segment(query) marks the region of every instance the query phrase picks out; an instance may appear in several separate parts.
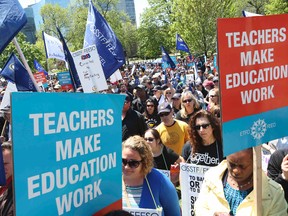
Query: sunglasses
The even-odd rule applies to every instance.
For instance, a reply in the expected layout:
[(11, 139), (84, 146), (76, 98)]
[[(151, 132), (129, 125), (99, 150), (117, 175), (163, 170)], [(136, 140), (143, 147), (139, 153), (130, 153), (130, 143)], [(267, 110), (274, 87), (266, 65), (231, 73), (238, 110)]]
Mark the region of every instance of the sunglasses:
[(154, 107), (154, 105), (145, 105), (148, 107)]
[(217, 97), (217, 95), (210, 95), (211, 98)]
[(172, 94), (172, 92), (166, 92), (166, 94)]
[(171, 113), (169, 112), (162, 112), (164, 113), (160, 113), (159, 116), (162, 117), (167, 116)]
[(191, 99), (186, 99), (188, 100), (183, 100), (183, 103), (189, 103), (193, 100)]
[(179, 98), (172, 98), (172, 100), (179, 100)]
[(210, 125), (210, 123), (208, 123), (206, 124), (198, 125), (194, 126), (194, 129), (199, 130), (200, 130), (202, 126), (203, 129), (207, 129)]
[(154, 141), (154, 138), (150, 137), (149, 138), (145, 138), (144, 137), (145, 141), (149, 141), (150, 142)]
[(142, 161), (142, 160), (139, 161), (131, 159), (132, 160), (123, 159), (122, 157), (122, 165), (125, 166), (128, 164), (129, 167), (132, 168), (138, 168), (140, 164)]

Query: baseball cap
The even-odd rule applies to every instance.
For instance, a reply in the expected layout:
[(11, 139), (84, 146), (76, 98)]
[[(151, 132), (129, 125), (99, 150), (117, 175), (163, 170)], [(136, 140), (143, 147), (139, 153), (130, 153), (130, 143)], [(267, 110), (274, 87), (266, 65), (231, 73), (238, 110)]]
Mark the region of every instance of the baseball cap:
[(171, 112), (172, 108), (169, 103), (165, 102), (164, 102), (158, 106), (158, 114), (166, 112)]

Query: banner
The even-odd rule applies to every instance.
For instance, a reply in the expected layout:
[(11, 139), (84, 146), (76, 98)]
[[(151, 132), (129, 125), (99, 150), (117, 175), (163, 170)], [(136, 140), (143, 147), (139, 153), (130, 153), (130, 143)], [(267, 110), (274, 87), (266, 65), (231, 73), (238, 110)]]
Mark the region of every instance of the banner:
[(16, 86), (18, 91), (32, 91), (36, 92), (37, 91), (28, 73), (28, 72), (14, 53), (12, 53), (7, 61), (4, 66), (1, 72), (0, 73), (5, 79), (11, 82), (15, 83)]
[(0, 0), (0, 39), (1, 37), (0, 44), (0, 55), (6, 47), (10, 42), (18, 33), (23, 27), (27, 22), (27, 18), (25, 12), (18, 1), (19, 0)]
[[(100, 211), (102, 216), (109, 211), (122, 208), (122, 176), (121, 145), (122, 141), (121, 114), (125, 96), (117, 94), (99, 94), (43, 93), (22, 93), (16, 92), (11, 95), (12, 103), (12, 125), (14, 178), (15, 208), (15, 216), (32, 216), (71, 215), (79, 216), (86, 215), (96, 215)], [(113, 136), (110, 135), (113, 130)]]
[(287, 83), (288, 75), (288, 58), (286, 58), (288, 46), (287, 33), (288, 25), (287, 21), (288, 15), (283, 15), (261, 16), (245, 18), (219, 19), (217, 24), (218, 34), (218, 52), (220, 75), (221, 103), (221, 111), (224, 148), (224, 156), (247, 148), (256, 146), (278, 138), (284, 137), (288, 135), (287, 117), (288, 105), (287, 95), (288, 89)]
[(203, 180), (204, 180), (204, 175), (210, 168), (211, 167), (185, 163), (181, 163), (180, 166), (180, 183), (181, 187), (182, 207), (182, 215), (189, 216), (194, 216), (194, 205), (198, 196), (199, 195)]
[(110, 26), (103, 17), (97, 10), (94, 6), (90, 0), (89, 3), (89, 8), (87, 21), (85, 34), (84, 41), (84, 48), (87, 48), (89, 46), (96, 45), (99, 55), (95, 57), (100, 59), (106, 79), (110, 77), (115, 71), (125, 63), (125, 58), (124, 51), (122, 45), (118, 39)]
[(62, 89), (66, 90), (73, 89), (73, 87), (70, 74), (69, 71), (65, 71), (67, 72), (58, 72), (57, 75), (57, 79), (59, 80), (59, 84), (60, 84)]
[(97, 59), (98, 53), (95, 45), (93, 45), (93, 46), (85, 48), (85, 49), (77, 51), (73, 53), (72, 54), (77, 70), (79, 78), (80, 78), (84, 93), (88, 93), (97, 92), (107, 89), (108, 89), (107, 83), (103, 72), (102, 68), (100, 68), (96, 66), (100, 64), (100, 61), (98, 57)]
[(42, 33), (44, 44), (46, 55), (47, 58), (53, 58), (58, 59), (64, 61), (66, 61), (62, 43), (61, 42), (59, 39), (54, 37), (47, 34), (43, 31)]

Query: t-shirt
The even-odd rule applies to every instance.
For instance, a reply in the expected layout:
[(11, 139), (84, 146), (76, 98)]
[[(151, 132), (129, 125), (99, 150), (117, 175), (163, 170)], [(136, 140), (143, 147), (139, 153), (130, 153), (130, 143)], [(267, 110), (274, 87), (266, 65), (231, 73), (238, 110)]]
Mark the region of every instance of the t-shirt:
[(201, 145), (197, 153), (192, 157), (192, 148), (190, 142), (185, 143), (184, 147), (183, 148), (182, 155), (188, 164), (189, 163), (195, 164), (197, 165), (214, 166), (218, 165), (224, 158), (223, 157), (223, 152), (222, 143), (219, 143), (216, 141), (210, 145)]
[(167, 147), (173, 150), (176, 154), (180, 155), (183, 147), (185, 143), (189, 140), (188, 128), (188, 124), (182, 121), (178, 120), (173, 120), (175, 121), (173, 125), (169, 126), (169, 127), (164, 125), (163, 122), (155, 128), (159, 133), (163, 144)]
[(168, 148), (165, 146), (163, 146), (162, 153), (162, 154), (156, 157), (154, 157), (154, 167), (158, 169), (166, 170), (170, 170), (171, 165), (172, 165), (177, 161), (179, 157), (172, 149)]

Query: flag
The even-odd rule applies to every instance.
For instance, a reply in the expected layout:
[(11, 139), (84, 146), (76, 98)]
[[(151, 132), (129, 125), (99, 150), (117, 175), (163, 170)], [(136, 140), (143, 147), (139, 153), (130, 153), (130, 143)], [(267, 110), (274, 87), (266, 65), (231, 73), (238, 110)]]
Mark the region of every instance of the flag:
[(54, 37), (47, 34), (43, 31), (42, 32), (42, 33), (44, 44), (46, 55), (47, 58), (53, 58), (58, 59), (64, 61), (65, 61), (65, 56), (62, 43), (61, 42), (59, 39)]
[(69, 70), (73, 85), (75, 92), (77, 88), (81, 87), (81, 83), (78, 75), (77, 72), (73, 58), (70, 52), (62, 34), (60, 31), (60, 30), (57, 26), (57, 30), (59, 34), (60, 40), (61, 41), (62, 41), (64, 51), (66, 62), (68, 62), (69, 66)]
[(162, 61), (168, 63), (173, 70), (176, 66), (175, 64), (169, 55), (166, 51), (162, 45), (161, 47), (162, 57)]
[(177, 32), (176, 37), (176, 48), (177, 50), (181, 50), (185, 52), (189, 53), (190, 59), (192, 59), (192, 57), (189, 49), (186, 43), (185, 42)]
[(89, 9), (87, 21), (85, 34), (84, 41), (84, 48), (92, 45), (96, 45), (105, 76), (106, 79), (110, 77), (115, 71), (125, 63), (125, 57), (122, 45), (116, 36), (112, 29), (100, 13), (95, 8), (91, 1), (89, 1)]
[(248, 17), (259, 16), (263, 16), (260, 14), (253, 13), (243, 10), (242, 13), (244, 17)]
[(45, 76), (46, 75), (47, 77), (48, 73), (41, 65), (35, 58), (34, 61), (33, 61), (35, 69), (39, 72), (44, 72)]
[(26, 69), (14, 53), (12, 53), (9, 58), (8, 60), (5, 64), (0, 74), (8, 81), (15, 83), (16, 87), (18, 91), (30, 91), (37, 92), (37, 90), (34, 85)]
[(25, 13), (18, 0), (0, 0), (0, 49), (0, 53), (3, 53), (2, 52), (10, 42), (18, 33), (26, 23), (27, 22), (27, 18)]

